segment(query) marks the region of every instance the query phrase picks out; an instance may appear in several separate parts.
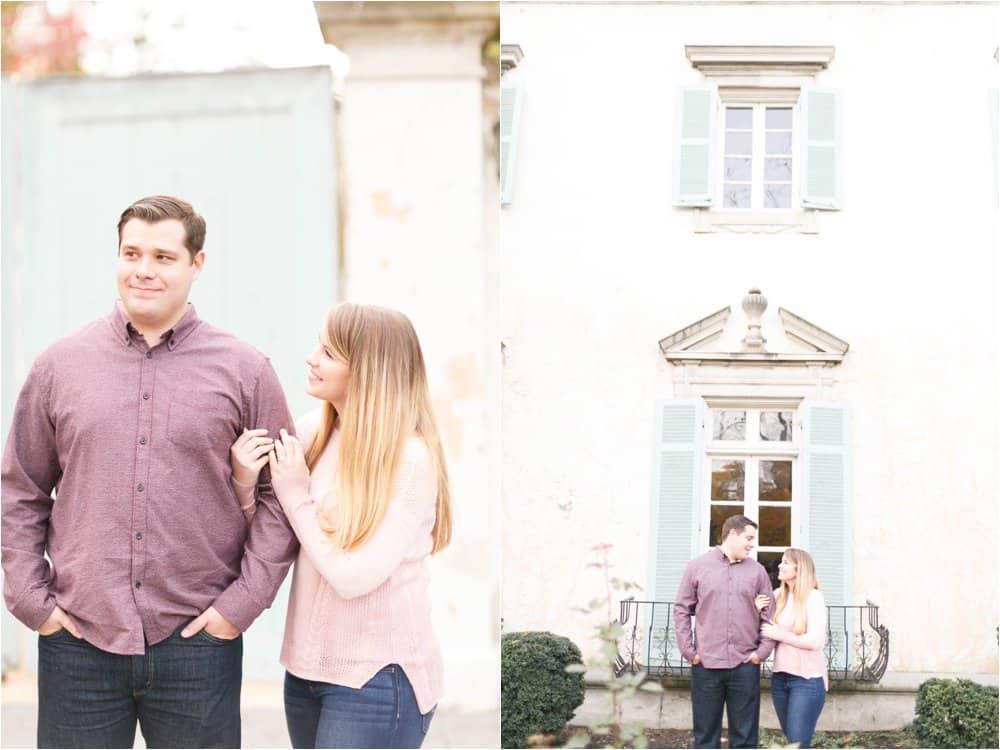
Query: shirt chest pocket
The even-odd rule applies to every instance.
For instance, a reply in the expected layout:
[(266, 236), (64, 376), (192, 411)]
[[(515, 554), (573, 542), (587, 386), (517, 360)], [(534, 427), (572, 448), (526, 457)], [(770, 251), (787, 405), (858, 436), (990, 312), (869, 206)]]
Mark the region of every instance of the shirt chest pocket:
[(239, 433), (240, 419), (238, 409), (224, 397), (207, 394), (203, 397), (187, 397), (191, 400), (172, 399), (169, 408), (166, 433), (169, 441), (176, 446), (198, 451), (224, 452), (227, 456), (229, 448)]

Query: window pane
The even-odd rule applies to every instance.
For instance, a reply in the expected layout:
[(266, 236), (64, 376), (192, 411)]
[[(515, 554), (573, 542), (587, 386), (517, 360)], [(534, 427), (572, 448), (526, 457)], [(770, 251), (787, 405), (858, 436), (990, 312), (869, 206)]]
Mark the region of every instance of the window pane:
[(759, 464), (758, 489), (758, 496), (761, 501), (792, 501), (792, 462), (787, 460), (761, 460)]
[(790, 154), (792, 149), (792, 132), (769, 132), (765, 134), (766, 154)]
[(714, 410), (713, 440), (746, 440), (746, 410)]
[(725, 138), (725, 152), (729, 155), (748, 155), (752, 154), (752, 134), (743, 132), (727, 132)]
[(745, 181), (749, 182), (751, 178), (751, 168), (752, 160), (749, 158), (725, 158), (725, 180)]
[(791, 507), (777, 507), (761, 506), (760, 510), (759, 523), (759, 545), (763, 547), (773, 546), (780, 547), (788, 547), (791, 543)]
[(765, 180), (788, 181), (792, 181), (792, 160), (789, 158), (767, 158), (765, 161)]
[(745, 462), (741, 460), (712, 460), (711, 501), (736, 501), (742, 503), (744, 499), (745, 469)]
[(793, 411), (762, 411), (760, 415), (760, 436), (763, 441), (770, 441), (787, 442), (792, 441)]
[(711, 516), (709, 538), (708, 542), (712, 545), (721, 543), (720, 537), (721, 529), (726, 519), (731, 516), (736, 515), (742, 515), (744, 512), (744, 505), (713, 505), (711, 508)]
[(787, 184), (764, 184), (764, 208), (791, 208), (791, 185)]
[(752, 108), (726, 108), (726, 120), (725, 125), (727, 129), (731, 128), (740, 129), (752, 129), (752, 123), (753, 113)]
[[(783, 552), (763, 552), (758, 552), (757, 557), (758, 561), (767, 571), (771, 582), (772, 590), (779, 588), (778, 571), (778, 566), (783, 556)], [(772, 607), (771, 612), (774, 613), (774, 601), (772, 600)]]
[(751, 190), (750, 186), (740, 185), (728, 185), (727, 183), (724, 187), (723, 205), (727, 208), (750, 208)]
[(765, 129), (792, 129), (792, 108), (777, 108), (767, 107), (765, 117)]

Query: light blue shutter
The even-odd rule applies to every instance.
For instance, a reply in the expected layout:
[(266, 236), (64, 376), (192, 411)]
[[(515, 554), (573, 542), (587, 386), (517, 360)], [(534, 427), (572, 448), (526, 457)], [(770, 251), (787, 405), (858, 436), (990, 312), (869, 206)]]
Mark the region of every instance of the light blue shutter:
[(841, 95), (834, 91), (818, 89), (804, 89), (801, 96), (802, 108), (802, 154), (804, 182), (802, 192), (802, 207), (829, 210), (840, 210), (842, 201), (841, 189), (842, 183), (841, 164), (842, 138)]
[(712, 149), (717, 102), (717, 93), (714, 87), (683, 88), (680, 93), (678, 136), (678, 149), (676, 170), (674, 206), (708, 207), (712, 204), (713, 181), (712, 176)]
[[(656, 425), (651, 532), (652, 565), (651, 584), (646, 597), (657, 602), (674, 602), (685, 566), (695, 553), (695, 546), (702, 446), (702, 430), (704, 403), (701, 399), (660, 401), (656, 405)], [(668, 622), (673, 633), (673, 612), (664, 605), (656, 605), (653, 615), (653, 633), (664, 632)], [(662, 642), (658, 644), (654, 636), (651, 646), (653, 652), (649, 657), (653, 663), (663, 661)], [(679, 654), (674, 646), (668, 655), (672, 663), (679, 664)]]
[(846, 405), (834, 402), (806, 401), (803, 405), (804, 414), (806, 514), (804, 527), (803, 546), (814, 559), (818, 579), (828, 605), (850, 605), (851, 589), (849, 458), (849, 430)]
[(501, 87), (500, 149), (501, 195), (501, 206), (512, 204), (512, 199), (520, 115), (523, 98), (523, 91), (520, 85), (513, 83), (503, 83)]

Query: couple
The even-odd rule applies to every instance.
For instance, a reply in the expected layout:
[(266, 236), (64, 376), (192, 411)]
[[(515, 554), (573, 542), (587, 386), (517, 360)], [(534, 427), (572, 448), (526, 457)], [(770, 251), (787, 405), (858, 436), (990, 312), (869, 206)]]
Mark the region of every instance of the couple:
[[(692, 664), (691, 694), (695, 748), (719, 748), (723, 707), (727, 707), (730, 748), (755, 748), (758, 744), (760, 693), (760, 664), (775, 650), (772, 671), (772, 699), (784, 736), (804, 749), (810, 747), (812, 735), (824, 704), (828, 680), (824, 650), (828, 615), (811, 556), (802, 549), (787, 548), (778, 569), (779, 588), (772, 593), (766, 569), (749, 556), (756, 542), (757, 523), (742, 515), (727, 517), (721, 529), (720, 545), (688, 563), (679, 588), (674, 609), (677, 638), (682, 655)], [(692, 634), (691, 617), (697, 618), (697, 636)]]
[(3, 459), (3, 569), (6, 606), (25, 626), (38, 631), (38, 747), (131, 748), (138, 720), (148, 747), (239, 747), (243, 633), (272, 602), (293, 560), (295, 567), (280, 662), (286, 667), (285, 712), (293, 747), (420, 747), (441, 692), (442, 659), (431, 625), (425, 558), (449, 544), (451, 515), (447, 475), (416, 335), (407, 317), (391, 310), (344, 304), (330, 310), (310, 358), (307, 391), (322, 402), (321, 410), (292, 424), (276, 374), (264, 354), (200, 319), (187, 297), (204, 264), (205, 221), (187, 201), (153, 195), (128, 206), (118, 221), (118, 300), (110, 314), (57, 341), (36, 358), (17, 401)]

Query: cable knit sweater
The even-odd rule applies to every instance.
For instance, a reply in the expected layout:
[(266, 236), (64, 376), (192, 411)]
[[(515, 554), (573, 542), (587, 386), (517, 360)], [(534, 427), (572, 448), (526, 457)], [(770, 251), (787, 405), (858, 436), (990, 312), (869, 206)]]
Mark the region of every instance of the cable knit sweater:
[[(426, 713), (436, 706), (442, 691), (442, 663), (439, 645), (432, 628), (426, 559), (432, 549), (432, 531), (436, 514), (437, 480), (425, 443), (417, 436), (408, 439), (394, 483), (390, 504), (375, 534), (365, 545), (349, 553), (335, 547), (328, 535), (320, 529), (316, 515), (320, 503), (333, 489), (340, 438), (337, 431), (308, 478), (278, 477), (271, 483), (301, 544), (294, 570), (280, 661), (290, 673), (304, 679), (360, 688), (384, 666), (394, 663), (401, 665), (414, 690), (420, 712)], [(319, 410), (297, 421), (296, 432), (306, 449), (318, 427)], [(244, 509), (253, 504), (253, 496), (235, 482)]]
[[(824, 650), (827, 626), (827, 611), (823, 594), (816, 588), (810, 592), (807, 604), (807, 614), (806, 631), (799, 636), (793, 632), (795, 595), (790, 594), (787, 603), (775, 621), (780, 631), (776, 638), (777, 644), (774, 654), (772, 672), (783, 672), (806, 678), (823, 677), (824, 685), (828, 690), (828, 677), (826, 659)], [(780, 589), (774, 591), (775, 602)]]

